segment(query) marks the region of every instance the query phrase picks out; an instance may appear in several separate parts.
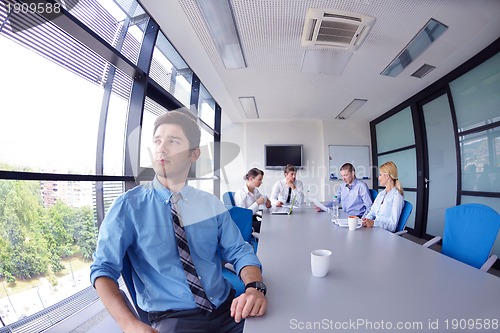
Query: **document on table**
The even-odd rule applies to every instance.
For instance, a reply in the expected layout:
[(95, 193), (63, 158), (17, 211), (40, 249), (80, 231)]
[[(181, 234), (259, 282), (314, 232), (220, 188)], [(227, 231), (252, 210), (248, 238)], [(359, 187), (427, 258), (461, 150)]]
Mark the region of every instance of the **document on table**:
[(319, 201), (316, 199), (311, 199), (312, 202), (317, 208), (318, 206), (321, 210), (325, 211), (329, 211), (329, 208), (328, 208)]

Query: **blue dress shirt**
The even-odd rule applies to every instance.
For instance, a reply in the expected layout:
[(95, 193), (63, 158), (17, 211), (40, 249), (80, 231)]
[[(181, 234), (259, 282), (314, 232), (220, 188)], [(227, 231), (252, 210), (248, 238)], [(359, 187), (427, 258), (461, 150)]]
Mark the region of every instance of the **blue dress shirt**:
[[(343, 211), (350, 215), (353, 215), (361, 217), (367, 212), (369, 211), (372, 205), (372, 201), (369, 189), (366, 183), (355, 178), (350, 186), (347, 184), (343, 183), (340, 187), (336, 194), (339, 199), (342, 206)], [(330, 202), (327, 205), (327, 207), (332, 207), (334, 203)]]
[[(191, 309), (197, 308), (186, 278), (178, 253), (171, 217), (170, 197), (172, 193), (155, 178), (153, 182), (142, 185), (128, 191), (119, 197), (109, 209), (100, 229), (98, 243), (91, 269), (90, 277), (92, 286), (98, 277), (105, 276), (115, 280), (119, 279), (125, 253), (127, 253), (137, 274), (133, 279), (139, 307), (148, 312)], [(240, 232), (221, 201), (213, 195), (186, 185), (180, 192), (184, 198), (177, 203), (183, 220), (192, 258), (207, 296), (215, 307), (220, 306), (228, 296), (232, 285), (222, 277), (222, 260), (232, 263), (238, 273), (247, 265), (262, 267), (251, 246), (243, 240)]]

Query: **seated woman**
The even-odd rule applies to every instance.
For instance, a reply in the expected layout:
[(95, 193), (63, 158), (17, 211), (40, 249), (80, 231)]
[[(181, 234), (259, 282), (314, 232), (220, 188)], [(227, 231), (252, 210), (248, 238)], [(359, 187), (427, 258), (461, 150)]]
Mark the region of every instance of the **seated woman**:
[(265, 204), (267, 208), (271, 208), (271, 202), (268, 198), (264, 196), (259, 192), (258, 187), (262, 184), (264, 173), (263, 171), (257, 168), (251, 168), (244, 177), (246, 184), (234, 194), (235, 205), (241, 207), (250, 209), (253, 211), (254, 217), (252, 226), (253, 226), (255, 232), (260, 232), (260, 226), (261, 222), (257, 220), (256, 215), (259, 209), (259, 205)]
[(378, 179), (381, 186), (385, 186), (385, 190), (380, 192), (373, 203), (370, 210), (362, 220), (363, 225), (367, 227), (380, 227), (392, 232), (396, 230), (399, 219), (404, 203), (403, 193), (404, 193), (402, 186), (398, 178), (397, 166), (393, 162), (389, 161), (379, 167), (379, 175)]

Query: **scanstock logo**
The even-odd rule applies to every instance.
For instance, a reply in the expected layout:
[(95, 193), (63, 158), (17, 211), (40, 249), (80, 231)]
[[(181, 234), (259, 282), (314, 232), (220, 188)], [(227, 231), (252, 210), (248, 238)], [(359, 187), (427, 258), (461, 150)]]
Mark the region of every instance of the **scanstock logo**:
[(72, 9), (78, 4), (78, 0), (0, 0), (7, 14), (7, 20), (9, 21), (11, 30), (15, 33), (26, 30), (43, 24), (48, 21), (52, 21)]

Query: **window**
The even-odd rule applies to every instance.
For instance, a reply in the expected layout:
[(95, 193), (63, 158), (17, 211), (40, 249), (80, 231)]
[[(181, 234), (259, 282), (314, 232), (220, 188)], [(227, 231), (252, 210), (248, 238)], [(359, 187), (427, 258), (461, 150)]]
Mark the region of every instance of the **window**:
[[(155, 117), (169, 109), (146, 97), (143, 109), (143, 124), (133, 131), (127, 128), (134, 80), (128, 73), (142, 71), (137, 66), (144, 37), (143, 33), (150, 18), (136, 1), (81, 0), (64, 2), (71, 20), (78, 20), (88, 28), (82, 29), (77, 24), (66, 31), (37, 15), (7, 15), (5, 1), (0, 4), (0, 61), (5, 64), (0, 89), (4, 97), (0, 102), (2, 117), (0, 124), (0, 284), (0, 316), (5, 324), (31, 332), (44, 330), (98, 297), (89, 284), (89, 264), (96, 245), (98, 226), (111, 203), (135, 180), (132, 175), (124, 175), (125, 141), (131, 145), (142, 144), (140, 161), (134, 167), (150, 167), (147, 144), (152, 136), (152, 127)], [(190, 106), (193, 73), (160, 31), (154, 52), (149, 80), (155, 80), (165, 91), (155, 90), (155, 97), (172, 105)], [(217, 122), (214, 110), (216, 103), (204, 89), (203, 106), (199, 106), (202, 129), (202, 145), (212, 148), (196, 169), (206, 175), (189, 183), (210, 192), (215, 192), (213, 176), (215, 138), (213, 128)], [(80, 41), (73, 36), (83, 36), (88, 29), (100, 37), (93, 40)], [(113, 56), (106, 61), (105, 54), (95, 52), (107, 48)], [(79, 304), (71, 308), (66, 305), (76, 299)], [(136, 106), (143, 102), (134, 101)], [(127, 138), (127, 131), (133, 134)]]
[(0, 290), (1, 304), (0, 315), (6, 325), (42, 310), (89, 286), (89, 264), (96, 245), (97, 230), (93, 205), (95, 189), (93, 182), (65, 181), (42, 181), (0, 180), (0, 242), (0, 279), (2, 286)]
[(154, 156), (152, 155), (154, 151), (153, 142), (153, 137), (154, 123), (157, 117), (164, 113), (168, 112), (168, 110), (149, 98), (147, 96), (146, 98), (143, 115), (143, 119), (141, 135), (140, 165), (141, 168), (152, 168), (153, 164)]
[(475, 68), (450, 83), (450, 88), (453, 100), (457, 118), (457, 124), (460, 132), (466, 131), (487, 124), (500, 122), (500, 100), (498, 97), (498, 91), (500, 91), (500, 53), (499, 53)]
[(379, 154), (381, 153), (397, 149), (403, 147), (410, 146), (415, 144), (413, 124), (410, 107), (408, 107), (403, 110), (390, 117), (382, 122), (376, 124), (377, 145)]
[(200, 84), (200, 90), (198, 106), (199, 106), (198, 114), (200, 119), (207, 125), (212, 128), (214, 128), (215, 115), (215, 111), (216, 105), (215, 101), (208, 91), (206, 89), (203, 84)]
[(500, 89), (500, 53), (491, 58), (450, 83), (450, 87), (457, 116), (461, 158), (462, 180), (462, 191), (468, 191), (500, 193), (500, 102), (497, 96)]
[(467, 191), (492, 192), (500, 192), (500, 126), (490, 130), (474, 133), (460, 137), (461, 156), (462, 168), (462, 190)]
[(150, 77), (185, 106), (189, 108), (190, 104), (191, 87), (193, 72), (179, 55), (164, 35), (160, 32), (154, 49), (150, 72)]
[(51, 61), (39, 57), (34, 61), (35, 54), (30, 50), (0, 35), (0, 49), (9, 51), (0, 53), (0, 62), (11, 65), (5, 67), (3, 73), (10, 80), (2, 80), (0, 87), (3, 96), (10, 96), (2, 99), (2, 120), (0, 124), (0, 162), (9, 165), (9, 170), (82, 174), (95, 174), (96, 143), (101, 103), (103, 96), (103, 89), (94, 83), (77, 76)]

